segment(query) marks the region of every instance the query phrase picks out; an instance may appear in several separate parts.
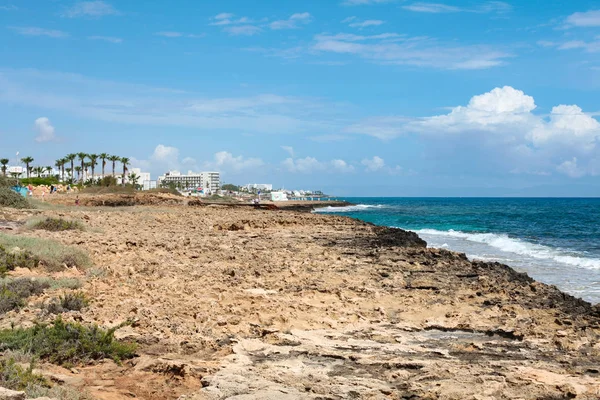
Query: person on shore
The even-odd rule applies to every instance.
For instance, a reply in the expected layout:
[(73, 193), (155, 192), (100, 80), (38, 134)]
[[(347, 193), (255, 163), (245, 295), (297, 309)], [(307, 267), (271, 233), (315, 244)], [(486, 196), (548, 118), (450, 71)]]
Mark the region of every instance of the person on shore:
[(31, 184), (29, 184), (27, 188), (28, 188), (28, 193), (29, 197), (33, 197), (33, 188)]
[(50, 193), (49, 193), (50, 195), (54, 193), (54, 189), (55, 189), (54, 185), (51, 185), (50, 188)]
[(43, 203), (45, 201), (46, 189), (44, 188), (42, 192), (42, 196), (41, 196), (42, 198)]
[(71, 189), (71, 188), (70, 184), (68, 184), (66, 189), (67, 193), (70, 193)]
[(78, 206), (79, 206), (79, 198), (78, 194), (75, 201), (75, 205)]

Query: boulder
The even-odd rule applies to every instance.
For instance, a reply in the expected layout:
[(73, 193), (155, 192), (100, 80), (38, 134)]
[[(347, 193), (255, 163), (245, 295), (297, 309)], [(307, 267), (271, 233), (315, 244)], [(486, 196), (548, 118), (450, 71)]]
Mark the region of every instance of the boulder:
[(1, 387), (0, 388), (0, 400), (25, 400), (26, 396), (25, 392), (19, 391), (15, 391)]

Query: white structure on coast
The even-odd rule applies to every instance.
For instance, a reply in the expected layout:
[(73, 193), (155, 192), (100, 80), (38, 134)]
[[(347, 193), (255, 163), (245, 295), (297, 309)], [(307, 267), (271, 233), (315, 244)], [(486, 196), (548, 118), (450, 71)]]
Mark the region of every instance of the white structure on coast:
[(255, 183), (253, 184), (249, 184), (245, 185), (246, 190), (249, 192), (253, 191), (251, 190), (271, 191), (273, 190), (273, 185), (271, 184), (259, 184)]
[(212, 171), (196, 172), (188, 171), (187, 175), (183, 175), (180, 171), (170, 171), (158, 177), (157, 186), (167, 186), (174, 184), (178, 189), (185, 190), (194, 190), (198, 188), (206, 189), (212, 193), (215, 193), (220, 190), (220, 173)]

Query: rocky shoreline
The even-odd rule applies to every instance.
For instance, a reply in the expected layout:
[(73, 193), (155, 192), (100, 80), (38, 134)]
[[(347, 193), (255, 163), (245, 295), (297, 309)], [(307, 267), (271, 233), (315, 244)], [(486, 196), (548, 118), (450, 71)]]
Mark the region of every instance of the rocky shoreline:
[[(92, 302), (86, 310), (66, 314), (63, 318), (108, 327), (130, 320), (133, 324), (117, 331), (118, 337), (139, 343), (138, 357), (119, 365), (109, 361), (78, 367), (76, 372), (50, 365), (40, 366), (48, 373), (62, 376), (64, 384), (86, 389), (98, 399), (349, 399), (596, 399), (600, 397), (600, 309), (498, 263), (470, 262), (464, 254), (429, 248), (415, 233), (380, 227), (343, 217), (292, 211), (233, 208), (222, 205), (192, 207), (171, 203), (167, 195), (164, 202), (148, 201), (152, 206), (118, 207), (77, 207), (61, 205), (33, 211), (0, 210), (0, 216), (13, 234), (51, 239), (86, 250), (102, 273), (91, 277), (84, 272), (71, 269), (53, 273), (80, 277)], [(57, 233), (19, 230), (18, 223), (39, 215), (79, 220), (89, 228), (82, 232)], [(0, 326), (26, 325), (42, 318), (35, 305), (48, 300), (45, 293), (21, 310), (3, 314)], [(37, 276), (42, 271), (17, 270), (13, 276)]]

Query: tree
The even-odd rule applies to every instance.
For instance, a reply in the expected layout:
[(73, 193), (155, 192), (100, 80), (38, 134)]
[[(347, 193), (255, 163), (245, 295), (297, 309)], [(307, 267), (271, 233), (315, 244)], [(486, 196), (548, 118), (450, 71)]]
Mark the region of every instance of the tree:
[(64, 182), (65, 176), (65, 164), (67, 163), (67, 159), (65, 158), (63, 158), (59, 161), (61, 161), (61, 173), (62, 179)]
[(91, 173), (92, 177), (92, 181), (94, 181), (95, 169), (95, 167), (97, 164), (98, 155), (94, 154), (91, 154), (87, 156), (90, 160)]
[[(84, 171), (84, 167), (85, 159), (86, 159), (88, 155), (85, 153), (81, 152), (76, 154), (80, 161), (81, 170), (82, 172)], [(81, 178), (81, 183), (83, 183), (83, 175)]]
[[(74, 161), (77, 156), (76, 154), (72, 153), (71, 153), (66, 156), (66, 160), (67, 160), (70, 162), (71, 168), (72, 173), (74, 170)], [(72, 175), (71, 178), (73, 178)]]
[(77, 177), (79, 181), (81, 179), (80, 176), (81, 178), (82, 167), (78, 165), (74, 168), (77, 173)]
[(50, 166), (46, 166), (44, 169), (46, 173), (50, 176), (53, 170), (54, 169)]
[(121, 163), (122, 163), (123, 169), (122, 181), (123, 185), (125, 184), (125, 180), (126, 174), (128, 170), (127, 166), (130, 164), (130, 159), (126, 157), (124, 157), (120, 159)]
[(0, 164), (2, 165), (1, 169), (4, 177), (6, 177), (7, 165), (9, 163), (9, 159), (3, 158), (4, 159), (0, 159)]
[(137, 188), (138, 181), (140, 177), (136, 174), (133, 172), (128, 175), (129, 181), (133, 186), (135, 190), (136, 187)]
[(101, 153), (99, 156), (99, 157), (102, 161), (101, 165), (102, 169), (102, 178), (106, 177), (105, 176), (105, 172), (106, 160), (110, 158), (109, 154), (105, 153)]
[(35, 160), (31, 157), (29, 156), (21, 159), (21, 163), (22, 162), (26, 164), (27, 178), (31, 177), (30, 176), (30, 164)]
[(73, 169), (69, 168), (66, 168), (66, 171), (69, 176), (68, 182), (71, 183), (73, 183)]
[(114, 156), (114, 155), (108, 158), (112, 163), (112, 175), (114, 178), (115, 174), (115, 168), (116, 162), (121, 160), (122, 159), (118, 156)]
[(240, 190), (241, 189), (237, 186), (232, 184), (226, 184), (222, 185), (222, 190), (228, 191), (232, 191), (236, 192)]

